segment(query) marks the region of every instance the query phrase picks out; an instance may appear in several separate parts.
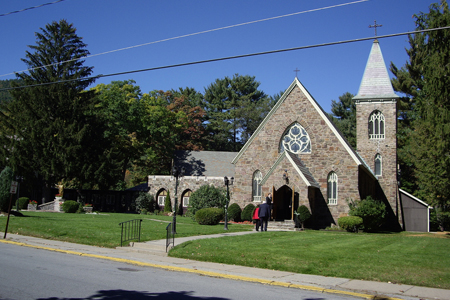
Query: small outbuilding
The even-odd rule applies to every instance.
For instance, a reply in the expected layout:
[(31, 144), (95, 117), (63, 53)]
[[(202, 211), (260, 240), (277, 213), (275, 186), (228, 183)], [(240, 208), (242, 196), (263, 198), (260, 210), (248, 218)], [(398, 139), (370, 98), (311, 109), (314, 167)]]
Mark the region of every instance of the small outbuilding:
[(430, 209), (433, 208), (426, 203), (403, 190), (399, 188), (399, 193), (402, 206), (403, 214), (403, 228), (405, 231), (430, 232)]

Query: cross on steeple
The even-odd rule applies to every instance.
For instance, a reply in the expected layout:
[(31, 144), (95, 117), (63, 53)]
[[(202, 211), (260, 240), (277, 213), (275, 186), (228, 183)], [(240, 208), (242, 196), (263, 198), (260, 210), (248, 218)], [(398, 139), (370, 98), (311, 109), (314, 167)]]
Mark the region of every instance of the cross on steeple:
[(297, 68), (293, 71), (296, 72), (296, 78), (299, 78), (297, 76), (299, 71), (301, 71), (297, 69), (299, 68)]
[(374, 20), (374, 25), (369, 25), (369, 28), (375, 28), (375, 38), (377, 35), (377, 27), (382, 27), (382, 25), (376, 23), (376, 20)]

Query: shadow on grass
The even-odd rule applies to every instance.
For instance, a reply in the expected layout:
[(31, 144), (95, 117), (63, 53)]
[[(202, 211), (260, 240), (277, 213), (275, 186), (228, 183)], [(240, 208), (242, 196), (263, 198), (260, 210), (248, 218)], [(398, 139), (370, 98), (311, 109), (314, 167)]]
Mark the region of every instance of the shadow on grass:
[(227, 300), (227, 298), (211, 297), (201, 297), (193, 296), (194, 292), (192, 291), (183, 291), (175, 292), (173, 291), (161, 293), (154, 293), (138, 291), (116, 290), (102, 290), (93, 295), (83, 298), (60, 298), (56, 297), (44, 298), (40, 298), (37, 300), (70, 300), (93, 299), (99, 300), (118, 299), (123, 299), (144, 300), (151, 299), (155, 300), (159, 299), (170, 300)]

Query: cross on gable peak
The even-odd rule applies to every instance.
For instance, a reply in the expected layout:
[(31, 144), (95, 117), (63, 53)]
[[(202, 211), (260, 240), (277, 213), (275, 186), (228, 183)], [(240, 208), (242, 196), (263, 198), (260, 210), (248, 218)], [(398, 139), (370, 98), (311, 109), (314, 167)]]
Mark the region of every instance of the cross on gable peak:
[(298, 76), (297, 76), (299, 71), (301, 71), (297, 68), (293, 71), (296, 72), (296, 78), (298, 78)]

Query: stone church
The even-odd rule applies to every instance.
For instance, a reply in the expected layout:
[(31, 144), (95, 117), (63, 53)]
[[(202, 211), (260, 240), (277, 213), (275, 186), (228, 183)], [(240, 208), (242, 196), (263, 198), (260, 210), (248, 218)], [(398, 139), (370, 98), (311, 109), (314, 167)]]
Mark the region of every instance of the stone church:
[[(394, 93), (380, 47), (379, 42), (374, 40), (358, 92), (354, 98), (357, 114), (357, 149), (352, 148), (339, 130), (332, 123), (323, 109), (296, 77), (291, 84), (251, 137), (238, 153), (202, 151), (198, 152), (177, 152), (174, 158), (174, 165), (178, 167), (184, 166), (187, 172), (179, 179), (178, 198), (184, 207), (188, 207), (190, 194), (202, 185), (207, 184), (224, 187), (224, 176), (234, 177), (234, 184), (230, 185), (231, 203), (238, 203), (243, 209), (248, 203), (260, 204), (270, 192), (273, 196), (273, 220), (293, 220), (293, 212), (301, 205), (306, 205), (313, 215), (308, 225), (313, 228), (323, 228), (336, 225), (338, 218), (348, 214), (348, 199), (362, 199), (368, 196), (382, 200), (388, 208), (391, 225), (398, 226), (401, 222), (397, 177), (396, 135), (397, 127), (397, 102), (398, 96)], [(159, 176), (151, 175), (148, 180), (149, 192), (155, 196), (159, 205), (163, 205), (168, 191), (174, 200), (175, 180), (174, 176)]]

